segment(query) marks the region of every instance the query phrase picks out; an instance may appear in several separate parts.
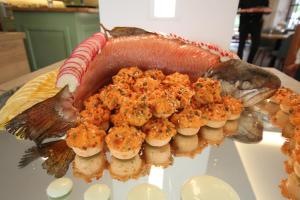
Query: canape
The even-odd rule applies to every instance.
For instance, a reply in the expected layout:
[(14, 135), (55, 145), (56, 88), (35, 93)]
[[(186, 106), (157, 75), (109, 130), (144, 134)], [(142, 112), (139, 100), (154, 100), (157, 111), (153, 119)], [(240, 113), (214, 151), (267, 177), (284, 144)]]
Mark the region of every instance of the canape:
[(299, 161), (297, 160), (292, 164), (294, 164), (293, 167), (295, 173), (299, 178), (300, 176), (300, 159), (299, 157)]
[(289, 157), (288, 160), (287, 159), (284, 163), (284, 167), (287, 174), (290, 174), (294, 172), (294, 160), (293, 159)]
[(293, 125), (289, 122), (283, 127), (282, 131), (282, 135), (283, 137), (291, 139), (294, 135), (295, 130), (295, 126)]
[(279, 186), (281, 191), (282, 196), (286, 198), (290, 198), (289, 194), (289, 190), (288, 192), (286, 185), (287, 179), (284, 179), (283, 181), (282, 179)]
[(142, 143), (143, 143), (145, 138), (145, 134), (134, 127), (128, 126), (121, 126), (117, 127), (111, 127), (105, 139), (107, 145), (112, 155), (119, 159), (128, 159), (132, 158), (138, 154), (141, 148)]
[(194, 98), (197, 105), (200, 106), (202, 105), (214, 103), (221, 102), (222, 98), (221, 97), (221, 85), (219, 81), (207, 78), (202, 78), (201, 76), (194, 84), (193, 82), (193, 87), (195, 91), (195, 93)]
[(172, 116), (171, 120), (173, 124), (175, 124), (178, 133), (188, 136), (197, 134), (202, 126), (204, 126), (207, 122), (207, 120), (202, 117), (202, 114), (200, 110), (192, 108), (193, 107), (188, 107), (178, 113), (176, 113)]
[(193, 153), (197, 150), (199, 143), (198, 135), (188, 136), (177, 134), (173, 139), (174, 152), (176, 156), (191, 156), (195, 155)]
[(129, 125), (136, 126), (143, 126), (152, 116), (151, 110), (145, 102), (136, 100), (132, 100), (132, 101), (122, 104), (120, 108), (120, 113), (123, 117), (123, 118)]
[(103, 172), (107, 165), (107, 163), (104, 152), (100, 152), (100, 153), (90, 157), (86, 158), (81, 157), (77, 155), (76, 155), (74, 160), (73, 163), (73, 173), (75, 177), (81, 178), (88, 182), (92, 182), (90, 181), (94, 178), (98, 179), (102, 177)]
[(293, 107), (299, 105), (300, 105), (300, 95), (296, 94), (294, 94), (284, 99), (280, 105), (280, 109), (284, 112), (286, 113), (290, 113)]
[(300, 103), (299, 105), (292, 107), (292, 109), (290, 111), (289, 120), (291, 124), (295, 126), (299, 126), (300, 124)]
[(114, 76), (112, 78), (114, 84), (124, 84), (133, 85), (137, 79), (143, 76), (143, 73), (139, 68), (135, 67), (129, 67), (127, 68), (123, 68)]
[(298, 128), (296, 129), (295, 130), (294, 136), (295, 144), (295, 148), (292, 150), (292, 154), (289, 156), (294, 160), (293, 167), (294, 171), (297, 176), (300, 177), (300, 129)]
[(110, 85), (109, 85), (100, 90), (99, 97), (99, 98), (104, 106), (110, 110), (113, 110), (119, 108), (122, 103), (127, 101), (130, 96), (132, 92), (129, 86), (124, 84), (112, 84)]
[(282, 153), (286, 155), (287, 156), (291, 156), (294, 149), (295, 149), (296, 145), (296, 141), (292, 139), (293, 140), (286, 140), (282, 146), (281, 145), (281, 149)]
[(138, 79), (137, 79), (132, 88), (133, 88), (134, 91), (138, 93), (144, 93), (151, 92), (158, 88), (161, 82), (160, 80), (157, 80), (150, 77), (143, 77)]
[(141, 159), (139, 155), (137, 155), (133, 157), (133, 158), (125, 160), (119, 159), (113, 156), (111, 157), (111, 161), (109, 165), (109, 172), (111, 176), (115, 179), (122, 181), (125, 181), (132, 178), (137, 178), (140, 176), (144, 175), (144, 163), (142, 159)]
[(75, 128), (71, 128), (67, 133), (66, 141), (68, 146), (73, 149), (76, 154), (82, 157), (89, 157), (94, 155), (102, 151), (103, 150), (104, 138), (106, 134), (105, 131), (99, 129), (99, 128), (92, 124), (86, 123), (81, 123), (80, 125)]
[(175, 125), (166, 119), (164, 118), (155, 118), (157, 119), (152, 119), (147, 122), (143, 127), (142, 129), (143, 131), (146, 135), (145, 141), (152, 146), (154, 146), (158, 147), (163, 146), (169, 143), (173, 136), (176, 135), (176, 130)]
[(277, 104), (281, 104), (284, 99), (289, 98), (289, 96), (293, 95), (295, 93), (292, 90), (284, 87), (282, 87), (278, 89), (275, 93), (270, 99), (270, 102)]
[(182, 109), (186, 107), (191, 105), (192, 97), (194, 96), (195, 92), (190, 86), (188, 86), (177, 84), (179, 85), (172, 85), (167, 87), (166, 90), (171, 94), (177, 99), (179, 100), (180, 104), (180, 105), (179, 109)]
[(169, 75), (167, 75), (163, 81), (163, 84), (171, 86), (169, 85), (179, 85), (190, 86), (191, 83), (188, 75), (179, 73), (177, 72), (174, 73)]
[(113, 125), (117, 127), (119, 126), (123, 126), (128, 125), (128, 123), (125, 119), (125, 116), (119, 111), (115, 112), (117, 113), (111, 115), (110, 119)]
[(291, 175), (290, 173), (286, 182), (286, 189), (288, 193), (289, 197), (289, 198), (297, 200), (300, 199), (300, 179), (295, 173), (291, 173)]
[(99, 106), (101, 106), (102, 102), (101, 102), (99, 94), (98, 93), (91, 96), (84, 101), (84, 108), (90, 110), (90, 109), (94, 109), (98, 107)]
[(296, 127), (294, 130), (294, 135), (293, 139), (295, 139), (290, 141), (294, 141), (295, 145), (295, 149), (298, 150), (299, 150), (299, 156), (300, 154), (300, 127)]
[(225, 136), (231, 136), (236, 134), (238, 130), (239, 125), (239, 121), (238, 119), (236, 120), (230, 120), (226, 121), (225, 126), (224, 124), (223, 131)]
[(224, 137), (223, 128), (211, 128), (207, 126), (204, 126), (200, 128), (201, 137), (204, 139), (210, 144), (217, 144), (217, 145), (221, 144), (224, 139)]
[(271, 119), (272, 123), (280, 128), (282, 128), (288, 124), (289, 122), (289, 114), (285, 112), (280, 109), (274, 116), (271, 116)]
[(215, 104), (211, 104), (203, 105), (200, 109), (204, 117), (208, 120), (206, 125), (212, 128), (220, 128), (224, 126), (228, 118), (228, 115), (225, 108), (224, 104), (218, 103), (213, 103)]
[(81, 117), (85, 122), (93, 124), (98, 127), (106, 131), (109, 127), (110, 111), (107, 109), (103, 107), (105, 106), (97, 105), (99, 106), (92, 107), (88, 107), (80, 113)]
[(155, 69), (149, 69), (151, 70), (147, 70), (144, 72), (144, 76), (146, 77), (150, 77), (156, 80), (157, 80), (161, 81), (165, 79), (165, 75), (164, 74), (161, 70)]
[(167, 118), (171, 116), (172, 114), (176, 112), (180, 105), (179, 99), (178, 101), (176, 98), (176, 97), (169, 93), (164, 89), (162, 88), (160, 88), (153, 91), (153, 92), (149, 94), (148, 103), (148, 104), (150, 107), (154, 116), (160, 118)]
[(241, 101), (232, 97), (228, 96), (224, 96), (226, 97), (223, 97), (223, 102), (228, 115), (228, 120), (235, 120), (239, 118), (241, 113), (243, 109), (243, 105)]
[(171, 148), (169, 143), (163, 146), (159, 147), (154, 147), (146, 143), (144, 146), (144, 153), (145, 159), (147, 164), (151, 164), (157, 166), (161, 166), (165, 167), (169, 166), (172, 162)]

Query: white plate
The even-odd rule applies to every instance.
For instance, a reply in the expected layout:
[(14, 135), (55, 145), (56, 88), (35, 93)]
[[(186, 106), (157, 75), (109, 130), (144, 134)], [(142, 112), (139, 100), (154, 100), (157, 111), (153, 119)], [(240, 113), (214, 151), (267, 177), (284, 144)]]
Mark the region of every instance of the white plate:
[(196, 176), (187, 181), (182, 188), (181, 192), (181, 196), (182, 200), (217, 200), (221, 199), (224, 200), (240, 200), (239, 196), (238, 195), (234, 189), (227, 183), (220, 179), (212, 176)]
[(140, 184), (131, 189), (128, 194), (127, 200), (166, 200), (166, 196), (164, 192), (161, 189), (154, 185), (148, 184)]

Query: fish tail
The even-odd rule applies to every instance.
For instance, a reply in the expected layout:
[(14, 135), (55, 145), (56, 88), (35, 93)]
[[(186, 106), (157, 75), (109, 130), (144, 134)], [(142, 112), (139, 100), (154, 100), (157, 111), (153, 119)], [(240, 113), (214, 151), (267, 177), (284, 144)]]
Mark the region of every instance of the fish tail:
[(69, 147), (67, 145), (65, 140), (60, 140), (58, 141), (50, 142), (42, 145), (45, 145), (42, 147), (41, 154), (43, 157), (47, 157), (47, 158), (42, 164), (43, 169), (47, 170), (47, 174), (53, 175), (57, 178), (63, 177), (66, 173), (69, 167), (70, 163), (74, 160), (75, 156), (75, 154), (73, 150)]
[(20, 169), (26, 166), (33, 161), (40, 157), (44, 157), (45, 161), (42, 163), (43, 169), (47, 170), (47, 174), (53, 175), (57, 178), (61, 177), (65, 175), (69, 167), (70, 163), (74, 160), (75, 156), (75, 154), (73, 150), (67, 146), (66, 141), (64, 140), (56, 140), (58, 141), (53, 141), (41, 144), (40, 146), (34, 146), (26, 150), (18, 165)]
[(64, 135), (67, 130), (75, 125), (78, 117), (78, 112), (73, 106), (73, 95), (69, 92), (68, 87), (65, 87), (56, 95), (37, 104), (21, 113), (6, 123), (5, 126), (6, 130), (10, 133), (17, 136), (22, 139), (29, 139), (35, 141), (38, 145), (46, 138), (54, 137), (58, 137)]
[(30, 163), (40, 157), (39, 150), (38, 152), (38, 147), (34, 146), (30, 148), (25, 151), (24, 154), (18, 164), (19, 169), (20, 168), (23, 168), (27, 166)]

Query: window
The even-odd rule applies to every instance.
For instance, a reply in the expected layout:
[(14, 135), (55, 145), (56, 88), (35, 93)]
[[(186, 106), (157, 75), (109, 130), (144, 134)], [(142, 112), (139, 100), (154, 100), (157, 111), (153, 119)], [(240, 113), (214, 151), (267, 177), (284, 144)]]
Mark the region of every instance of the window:
[(154, 0), (154, 4), (153, 15), (155, 18), (173, 18), (175, 17), (176, 9), (176, 0)]
[(287, 20), (287, 29), (294, 29), (296, 25), (298, 25), (300, 21), (300, 0), (292, 0), (289, 10)]

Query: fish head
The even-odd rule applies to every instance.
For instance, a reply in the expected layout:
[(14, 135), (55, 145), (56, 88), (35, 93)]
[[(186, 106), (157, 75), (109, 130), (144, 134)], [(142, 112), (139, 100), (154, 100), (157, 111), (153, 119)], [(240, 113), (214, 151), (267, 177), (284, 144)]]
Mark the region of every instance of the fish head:
[(267, 98), (271, 97), (274, 93), (281, 85), (281, 81), (277, 76), (270, 72), (262, 68), (237, 59), (233, 59), (226, 62), (222, 63), (213, 69), (208, 71), (207, 76), (221, 81), (222, 91), (222, 95), (230, 95), (243, 101), (245, 107), (249, 107), (254, 105), (258, 103)]

